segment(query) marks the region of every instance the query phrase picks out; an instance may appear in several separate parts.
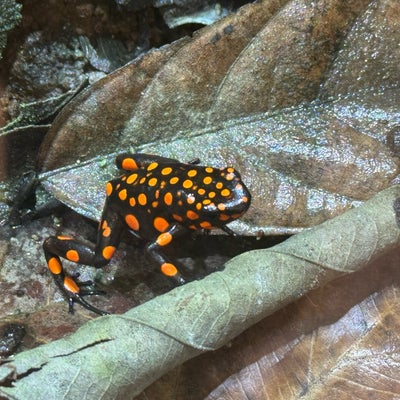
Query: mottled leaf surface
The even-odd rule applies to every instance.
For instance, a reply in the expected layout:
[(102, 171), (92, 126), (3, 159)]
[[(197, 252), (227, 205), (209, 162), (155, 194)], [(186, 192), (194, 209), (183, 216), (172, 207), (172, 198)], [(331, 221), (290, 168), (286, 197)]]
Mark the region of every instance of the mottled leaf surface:
[[(271, 352), (250, 363), (228, 378), (208, 395), (204, 397), (208, 400), (250, 398), (255, 400), (272, 399), (362, 399), (371, 398), (383, 400), (397, 398), (400, 392), (400, 359), (399, 354), (400, 338), (397, 333), (399, 308), (398, 303), (400, 292), (397, 284), (383, 289), (380, 293), (373, 294), (349, 310), (343, 317), (331, 324), (317, 328), (311, 332), (280, 345), (276, 339)], [(282, 332), (282, 336), (290, 336)]]
[(21, 14), (20, 13), (21, 9), (21, 5), (13, 0), (3, 0), (0, 6), (0, 60), (2, 57), (2, 52), (7, 42), (7, 33), (11, 30), (17, 25), (21, 18)]
[[(323, 0), (315, 2), (299, 1), (265, 1), (243, 7), (235, 14), (197, 32), (193, 37), (151, 52), (95, 84), (68, 106), (55, 122), (41, 151), (40, 162), (45, 187), (63, 201), (90, 218), (98, 220), (104, 199), (103, 189), (104, 181), (118, 172), (111, 166), (115, 154), (122, 150), (156, 153), (186, 161), (199, 157), (203, 163), (219, 166), (230, 164), (237, 168), (253, 194), (253, 203), (250, 210), (234, 228), (238, 233), (253, 234), (262, 230), (266, 233), (288, 233), (319, 223), (360, 203), (395, 181), (398, 175), (397, 140), (400, 117), (397, 105), (400, 99), (399, 80), (400, 5), (393, 1), (356, 1)], [(69, 191), (69, 186), (82, 189)]]

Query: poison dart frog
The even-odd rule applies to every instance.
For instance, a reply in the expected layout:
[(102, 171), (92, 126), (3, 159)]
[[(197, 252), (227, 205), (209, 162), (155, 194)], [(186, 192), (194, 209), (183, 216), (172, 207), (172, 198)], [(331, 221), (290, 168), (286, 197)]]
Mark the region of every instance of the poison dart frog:
[(97, 244), (89, 245), (72, 237), (60, 236), (53, 236), (46, 239), (43, 244), (44, 251), (48, 267), (54, 278), (57, 285), (68, 299), (71, 314), (75, 301), (90, 310), (101, 315), (107, 314), (87, 302), (82, 296), (101, 293), (99, 291), (85, 289), (87, 282), (78, 282), (64, 273), (60, 257), (78, 263), (101, 268), (109, 262), (117, 248), (120, 240), (121, 232), (125, 229), (131, 230), (138, 236), (148, 242), (146, 248), (149, 254), (159, 266), (162, 273), (180, 285), (186, 283), (184, 278), (174, 263), (164, 255), (163, 249), (179, 237), (192, 230), (208, 230), (219, 228), (230, 234), (234, 233), (225, 225), (242, 216), (250, 206), (251, 198), (249, 191), (241, 180), (240, 174), (232, 167), (218, 168), (197, 165), (198, 161), (183, 163), (177, 160), (149, 154), (120, 154), (116, 160), (117, 167), (125, 172), (120, 177), (106, 183), (106, 200), (98, 230)]

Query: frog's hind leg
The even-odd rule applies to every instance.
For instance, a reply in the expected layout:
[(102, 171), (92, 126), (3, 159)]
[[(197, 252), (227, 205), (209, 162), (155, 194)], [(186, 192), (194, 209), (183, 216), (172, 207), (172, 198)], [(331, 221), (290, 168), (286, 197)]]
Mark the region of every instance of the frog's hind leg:
[(77, 282), (71, 277), (65, 274), (60, 257), (76, 263), (92, 266), (98, 268), (105, 266), (111, 259), (116, 249), (119, 242), (123, 224), (119, 216), (113, 212), (105, 211), (99, 225), (97, 242), (96, 245), (81, 240), (66, 236), (51, 236), (44, 241), (43, 247), (47, 264), (50, 271), (57, 285), (69, 301), (69, 312), (73, 313), (73, 305), (76, 301), (93, 312), (103, 315), (107, 313), (94, 307), (83, 298), (83, 296), (97, 294), (104, 294), (101, 291), (85, 289), (89, 282)]

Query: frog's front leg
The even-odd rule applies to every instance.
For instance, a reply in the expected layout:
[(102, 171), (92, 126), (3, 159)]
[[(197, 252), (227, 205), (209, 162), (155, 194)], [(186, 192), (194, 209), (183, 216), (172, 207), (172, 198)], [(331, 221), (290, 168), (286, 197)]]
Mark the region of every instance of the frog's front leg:
[(83, 296), (103, 293), (95, 290), (88, 290), (81, 287), (87, 286), (87, 282), (78, 283), (72, 278), (64, 273), (63, 267), (60, 258), (61, 257), (73, 262), (100, 268), (106, 265), (112, 257), (118, 245), (123, 225), (121, 220), (118, 215), (105, 209), (102, 220), (99, 225), (97, 243), (96, 245), (84, 243), (84, 242), (70, 237), (62, 236), (53, 236), (46, 239), (43, 244), (44, 252), (48, 267), (53, 276), (56, 283), (67, 298), (69, 302), (69, 312), (73, 313), (73, 305), (76, 301), (89, 310), (101, 315), (105, 315), (107, 313), (94, 307), (83, 298)]
[(162, 250), (164, 248), (172, 242), (172, 240), (188, 232), (188, 230), (182, 226), (178, 224), (173, 224), (168, 226), (168, 227), (164, 232), (160, 233), (155, 241), (147, 245), (146, 249), (152, 257), (157, 263), (160, 267), (161, 272), (166, 276), (174, 280), (177, 284), (181, 285), (187, 282), (186, 281), (179, 271), (177, 267), (165, 256)]

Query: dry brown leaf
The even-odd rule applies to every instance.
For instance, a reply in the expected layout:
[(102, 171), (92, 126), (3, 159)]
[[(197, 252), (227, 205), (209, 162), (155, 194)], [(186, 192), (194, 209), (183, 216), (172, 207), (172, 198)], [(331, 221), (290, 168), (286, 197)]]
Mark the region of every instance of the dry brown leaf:
[(249, 364), (226, 380), (208, 396), (206, 400), (251, 398), (255, 400), (278, 399), (365, 399), (369, 398), (389, 400), (400, 396), (400, 354), (400, 338), (397, 333), (399, 326), (399, 303), (400, 287), (394, 286), (385, 288), (381, 293), (369, 297), (355, 306), (339, 320), (331, 325), (318, 327), (310, 333), (293, 339), (253, 363)]
[[(319, 92), (319, 87), (336, 54), (337, 47), (356, 17), (360, 15), (370, 2), (366, 0), (349, 3), (342, 0), (322, 0), (317, 4), (301, 1), (268, 0), (245, 6), (237, 12), (194, 34), (193, 38), (152, 52), (97, 83), (67, 108), (56, 121), (42, 150), (42, 166), (47, 170), (64, 166), (71, 158), (68, 154), (70, 146), (61, 148), (61, 144), (74, 143), (74, 155), (83, 160), (117, 148), (129, 141), (133, 132), (138, 143), (154, 142), (158, 137), (170, 137), (181, 131), (188, 131), (215, 125), (227, 120), (270, 110), (292, 106), (315, 99)], [(99, 145), (104, 136), (107, 140), (108, 147)], [(63, 143), (52, 144), (55, 137)], [(94, 147), (87, 148), (89, 141)], [(352, 93), (360, 90), (354, 87)]]
[[(191, 38), (153, 52), (117, 71), (87, 90), (66, 108), (55, 122), (41, 152), (41, 166), (47, 173), (42, 176), (44, 186), (57, 197), (84, 215), (94, 219), (99, 218), (104, 198), (104, 181), (117, 173), (112, 165), (115, 151), (127, 150), (154, 153), (187, 161), (197, 157), (204, 163), (219, 166), (230, 164), (238, 169), (253, 195), (252, 206), (241, 222), (232, 227), (241, 234), (274, 233), (293, 233), (304, 227), (317, 224), (359, 204), (391, 184), (398, 176), (397, 138), (400, 115), (396, 105), (400, 100), (398, 65), (400, 54), (395, 43), (399, 41), (400, 5), (387, 0), (347, 2), (342, 0), (290, 1), (265, 1), (245, 6), (235, 14), (199, 31)], [(68, 191), (69, 185), (82, 189)]]

